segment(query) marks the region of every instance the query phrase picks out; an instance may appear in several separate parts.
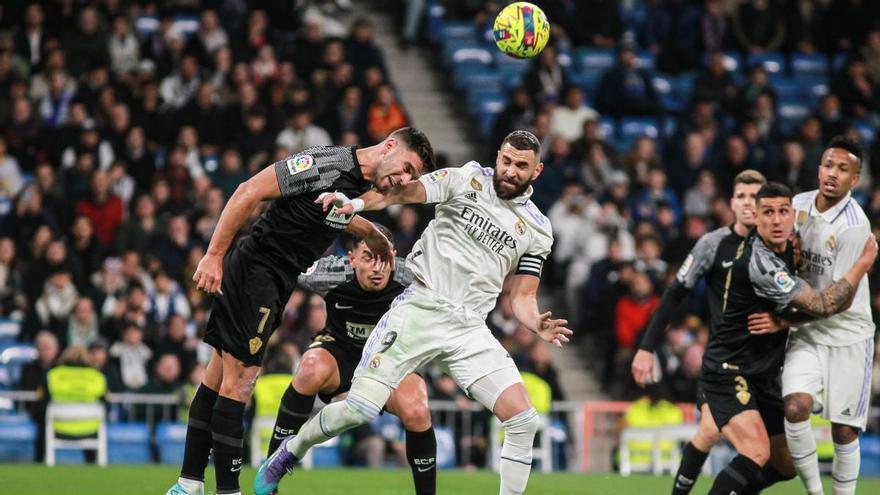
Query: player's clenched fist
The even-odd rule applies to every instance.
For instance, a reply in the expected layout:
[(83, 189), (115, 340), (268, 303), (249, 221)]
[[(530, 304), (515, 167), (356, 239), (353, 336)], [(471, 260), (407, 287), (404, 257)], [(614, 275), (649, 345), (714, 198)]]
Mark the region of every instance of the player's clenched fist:
[(868, 267), (872, 266), (877, 257), (878, 253), (878, 245), (876, 235), (875, 237), (872, 233), (869, 237), (864, 246), (863, 251), (860, 257), (860, 261), (865, 263)]
[(554, 344), (558, 347), (562, 347), (563, 344), (569, 342), (568, 336), (572, 335), (573, 331), (565, 327), (569, 321), (562, 319), (551, 319), (552, 313), (548, 312), (539, 315), (538, 336), (546, 341)]
[(358, 198), (350, 199), (344, 194), (340, 192), (324, 192), (314, 202), (322, 204), (322, 210), (327, 211), (331, 205), (336, 207), (336, 214), (348, 215), (360, 212), (364, 209), (364, 201)]
[(633, 377), (636, 383), (641, 386), (655, 382), (654, 373), (654, 367), (655, 361), (654, 354), (651, 352), (646, 350), (640, 349), (634, 357), (631, 367)]
[(218, 293), (222, 295), (221, 285), (223, 268), (222, 265), (223, 260), (222, 257), (206, 254), (200, 261), (193, 277), (197, 289), (202, 290), (210, 294)]

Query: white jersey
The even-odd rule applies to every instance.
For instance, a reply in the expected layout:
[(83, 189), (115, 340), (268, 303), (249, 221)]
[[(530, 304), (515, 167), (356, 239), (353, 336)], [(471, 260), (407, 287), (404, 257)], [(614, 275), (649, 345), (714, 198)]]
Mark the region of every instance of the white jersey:
[(435, 216), (413, 248), (407, 259), (407, 265), (418, 280), (434, 293), (456, 306), (462, 307), (484, 320), (495, 304), (505, 278), (510, 272), (540, 276), (542, 267), (550, 252), (553, 240), (550, 222), (530, 200), (532, 189), (514, 199), (504, 200), (497, 197), (493, 184), (494, 169), (481, 167), (479, 163), (472, 161), (460, 168), (440, 169), (419, 179), (426, 189), (427, 203), (436, 203)]
[[(792, 201), (797, 217), (796, 224), (800, 237), (800, 246), (804, 263), (799, 273), (815, 290), (821, 290), (843, 277), (858, 259), (871, 232), (870, 222), (860, 206), (849, 194), (836, 205), (823, 213), (818, 212), (815, 205), (818, 190), (798, 194)], [(851, 308), (829, 318), (799, 325), (792, 331), (792, 338), (801, 339), (811, 343), (829, 346), (847, 346), (873, 337), (875, 329), (871, 312), (867, 275), (860, 280)]]

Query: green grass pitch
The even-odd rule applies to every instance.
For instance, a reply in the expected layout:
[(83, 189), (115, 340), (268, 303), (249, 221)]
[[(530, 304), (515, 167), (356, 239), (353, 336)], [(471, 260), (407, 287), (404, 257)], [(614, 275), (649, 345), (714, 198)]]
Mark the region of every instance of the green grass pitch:
[[(170, 467), (142, 466), (115, 466), (103, 469), (89, 466), (61, 466), (53, 468), (40, 466), (0, 464), (0, 494), (105, 495), (163, 495), (176, 479), (177, 469)], [(298, 471), (292, 476), (285, 479), (280, 486), (282, 495), (408, 495), (413, 493), (409, 470), (332, 469), (328, 470)], [(531, 476), (527, 494), (532, 495), (645, 495), (670, 493), (671, 477), (633, 476), (626, 478), (615, 475), (558, 473), (547, 475), (535, 473)], [(498, 479), (495, 473), (440, 470), (438, 478), (438, 493), (453, 495), (490, 495), (498, 493)], [(803, 494), (800, 481), (794, 480), (763, 492), (772, 495)], [(880, 478), (860, 480), (857, 495), (880, 494)], [(246, 468), (242, 473), (243, 494), (250, 494), (254, 471)], [(692, 494), (706, 494), (712, 480), (703, 476)], [(213, 474), (209, 472), (208, 487), (213, 487)], [(830, 493), (830, 480), (825, 479), (826, 493)]]

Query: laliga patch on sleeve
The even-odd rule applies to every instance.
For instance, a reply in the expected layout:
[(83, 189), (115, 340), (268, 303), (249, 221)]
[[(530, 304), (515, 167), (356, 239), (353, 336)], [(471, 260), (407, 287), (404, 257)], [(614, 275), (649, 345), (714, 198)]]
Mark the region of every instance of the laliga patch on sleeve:
[(676, 276), (679, 281), (683, 281), (686, 277), (690, 269), (693, 264), (694, 258), (693, 254), (689, 254), (680, 267), (678, 271)]
[(314, 163), (314, 158), (310, 155), (299, 155), (286, 160), (286, 164), (290, 174), (295, 175), (311, 168)]
[(427, 180), (431, 183), (436, 183), (447, 178), (449, 174), (448, 170), (442, 169), (436, 171), (432, 173), (427, 176)]
[(778, 288), (784, 293), (789, 293), (796, 286), (795, 282), (787, 272), (781, 271), (774, 274), (774, 281)]

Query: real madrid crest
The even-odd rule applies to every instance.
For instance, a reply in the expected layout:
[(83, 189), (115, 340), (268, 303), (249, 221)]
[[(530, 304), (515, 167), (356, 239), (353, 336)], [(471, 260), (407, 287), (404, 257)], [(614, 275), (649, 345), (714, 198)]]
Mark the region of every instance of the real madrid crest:
[(834, 235), (831, 235), (826, 241), (825, 245), (828, 251), (832, 251), (830, 252), (836, 251), (837, 246), (836, 239)]
[(482, 191), (482, 185), (475, 177), (473, 178), (472, 178), (470, 182), (470, 186), (476, 191)]
[(381, 364), (381, 355), (377, 355), (370, 361), (369, 366), (370, 368), (374, 369), (378, 368)]
[(801, 209), (798, 213), (796, 223), (797, 227), (801, 227), (806, 223), (807, 217), (808, 215), (806, 211), (802, 210)]
[(518, 219), (515, 225), (515, 229), (518, 235), (524, 235), (526, 231), (526, 225), (524, 221), (520, 218), (521, 219)]

